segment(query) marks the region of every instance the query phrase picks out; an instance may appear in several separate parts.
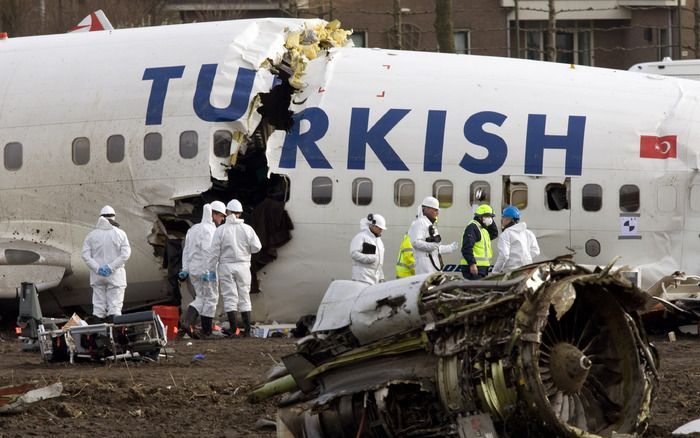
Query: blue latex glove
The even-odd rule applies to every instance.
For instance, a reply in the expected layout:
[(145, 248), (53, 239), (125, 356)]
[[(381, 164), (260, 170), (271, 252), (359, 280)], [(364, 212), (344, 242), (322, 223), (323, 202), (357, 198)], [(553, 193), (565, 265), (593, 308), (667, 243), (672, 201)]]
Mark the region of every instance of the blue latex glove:
[(110, 275), (111, 275), (112, 272), (111, 267), (110, 269), (108, 265), (102, 265), (98, 270), (98, 275), (106, 277)]
[(217, 280), (217, 276), (215, 271), (211, 271), (208, 273), (209, 277), (209, 281), (215, 281)]
[(185, 281), (189, 275), (190, 274), (186, 271), (181, 271), (180, 273), (179, 271), (178, 277), (181, 281)]
[(209, 277), (209, 273), (208, 272), (206, 273), (201, 276), (201, 280), (206, 282), (210, 281)]

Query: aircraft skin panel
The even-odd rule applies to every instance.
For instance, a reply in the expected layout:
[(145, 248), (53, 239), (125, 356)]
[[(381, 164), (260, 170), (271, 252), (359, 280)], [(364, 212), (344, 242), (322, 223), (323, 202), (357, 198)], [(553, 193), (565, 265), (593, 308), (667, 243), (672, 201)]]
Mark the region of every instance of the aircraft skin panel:
[[(622, 255), (624, 264), (641, 264), (651, 272), (695, 268), (698, 254), (681, 249), (698, 246), (698, 223), (687, 220), (690, 177), (697, 165), (697, 118), (700, 84), (611, 70), (511, 59), (340, 47), (307, 63), (302, 79), (305, 86), (292, 100), (291, 109), (299, 120), (289, 132), (275, 131), (266, 142), (270, 171), (289, 175), (292, 195), (286, 207), (295, 225), (292, 241), (279, 250), (279, 258), (261, 272), (263, 294), (253, 297), (257, 318), (287, 321), (314, 311), (330, 280), (350, 277), (349, 241), (359, 229), (359, 219), (374, 211), (387, 217), (385, 275), (391, 280), (396, 250), (423, 197), (431, 195), (438, 179), (452, 183), (452, 205), (443, 207), (438, 225), (445, 242), (459, 241), (472, 214), (471, 183), (483, 180), (491, 189), (490, 202), (497, 211), (505, 205), (503, 178), (509, 175), (530, 185), (524, 219), (541, 239), (543, 258), (575, 251), (578, 262), (606, 265), (614, 255)], [(84, 237), (94, 226), (100, 206), (111, 204), (132, 243), (132, 258), (128, 263), (129, 296), (162, 293), (153, 286), (164, 274), (148, 240), (158, 209), (175, 207), (175, 200), (209, 191), (212, 176), (223, 181), (226, 159), (212, 156), (212, 132), (222, 128), (249, 137), (260, 121), (255, 96), (274, 85), (269, 63), (280, 63), (288, 28), (299, 29), (303, 20), (246, 20), (0, 40), (0, 73), (0, 147), (10, 142), (23, 143), (23, 165), (18, 171), (0, 170), (0, 238), (38, 241), (37, 228), (45, 243), (70, 253), (73, 272), (61, 285), (72, 303), (87, 286), (87, 271), (78, 254)], [(626, 183), (640, 187), (639, 239), (621, 240), (619, 189)], [(640, 136), (676, 136), (676, 158), (640, 158)], [(552, 212), (546, 209), (545, 182), (563, 182), (570, 177), (569, 210)], [(678, 198), (676, 210), (669, 216), (658, 209), (657, 186), (671, 176)], [(311, 201), (312, 180), (321, 175), (333, 180), (333, 201), (325, 207)], [(582, 210), (581, 187), (594, 183), (603, 186), (603, 208), (596, 213)], [(355, 205), (350, 199), (355, 178), (371, 178), (373, 189), (369, 205)], [(394, 185), (401, 178), (415, 182), (414, 204), (400, 207), (395, 204)], [(198, 134), (198, 154), (189, 160), (180, 156), (178, 145), (182, 132), (192, 130)], [(105, 143), (114, 134), (125, 138), (125, 158), (119, 163), (108, 162)], [(157, 161), (144, 158), (144, 136), (155, 133), (162, 135), (162, 156)], [(74, 164), (71, 143), (81, 136), (90, 139), (89, 162)], [(230, 103), (245, 109), (236, 120), (217, 120)], [(587, 256), (583, 248), (590, 238), (601, 242), (600, 256)], [(249, 92), (236, 85), (247, 69), (255, 72)], [(459, 264), (459, 253), (444, 257), (450, 265)], [(208, 89), (203, 83), (212, 71), (214, 75)]]

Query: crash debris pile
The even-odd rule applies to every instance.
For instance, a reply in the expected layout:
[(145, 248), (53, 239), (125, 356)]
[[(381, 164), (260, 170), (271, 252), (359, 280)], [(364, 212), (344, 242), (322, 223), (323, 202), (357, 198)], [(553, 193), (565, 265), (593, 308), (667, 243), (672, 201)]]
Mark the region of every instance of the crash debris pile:
[(286, 431), (298, 437), (413, 436), (535, 436), (586, 437), (642, 433), (647, 426), (651, 401), (658, 377), (656, 355), (645, 334), (637, 313), (649, 298), (621, 274), (611, 273), (609, 268), (596, 273), (565, 259), (542, 263), (493, 280), (469, 281), (442, 273), (413, 277), (367, 287), (346, 280), (332, 283), (321, 304), (312, 334), (299, 341), (297, 352), (284, 358), (284, 366), (273, 371), (269, 381), (251, 394), (250, 401), (258, 401), (280, 393), (278, 431)]
[(100, 361), (123, 359), (131, 359), (153, 361), (158, 360), (161, 350), (167, 343), (166, 329), (158, 314), (152, 310), (110, 317), (97, 323), (90, 324), (75, 314), (59, 327), (55, 319), (43, 317), (35, 285), (27, 282), (21, 284), (19, 299), (19, 313), (17, 321), (20, 330), (23, 350), (38, 350), (44, 361), (50, 362), (69, 361), (73, 364), (76, 359)]

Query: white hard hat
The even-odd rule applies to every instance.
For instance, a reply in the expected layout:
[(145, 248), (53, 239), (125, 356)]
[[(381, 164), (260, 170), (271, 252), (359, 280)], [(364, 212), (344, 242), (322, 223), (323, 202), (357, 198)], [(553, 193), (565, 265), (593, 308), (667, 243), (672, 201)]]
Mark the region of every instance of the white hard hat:
[(101, 209), (100, 214), (101, 216), (110, 215), (116, 215), (115, 211), (111, 206), (107, 205)]
[(242, 212), (243, 210), (242, 204), (237, 200), (233, 199), (226, 205), (226, 209), (229, 211), (234, 212)]
[(382, 215), (378, 214), (369, 214), (367, 218), (370, 224), (375, 225), (383, 230), (386, 230), (386, 221), (384, 217)]
[(433, 208), (438, 210), (440, 209), (439, 202), (435, 197), (429, 196), (425, 198), (424, 198), (421, 204), (422, 206), (427, 207)]
[(224, 203), (220, 201), (217, 200), (210, 203), (211, 210), (225, 215), (226, 213), (226, 207)]

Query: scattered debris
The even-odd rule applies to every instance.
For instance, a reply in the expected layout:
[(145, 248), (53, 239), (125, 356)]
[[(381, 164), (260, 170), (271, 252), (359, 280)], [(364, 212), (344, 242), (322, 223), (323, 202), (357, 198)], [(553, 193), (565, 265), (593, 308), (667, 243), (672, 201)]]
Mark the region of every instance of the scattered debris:
[(257, 324), (253, 326), (251, 331), (251, 335), (255, 337), (265, 338), (282, 337), (289, 337), (292, 330), (296, 329), (296, 325), (292, 324), (281, 324), (274, 322), (271, 324)]
[(195, 355), (194, 355), (191, 362), (197, 362), (205, 359), (205, 355), (203, 354), (197, 354)]
[(279, 394), (286, 394), (279, 400), (279, 433), (297, 436), (485, 436), (503, 434), (538, 436), (630, 436), (645, 432), (658, 377), (656, 354), (646, 337), (638, 312), (650, 299), (618, 271), (589, 269), (560, 258), (475, 282), (444, 273), (411, 277), (358, 289), (345, 280), (333, 281), (321, 304), (312, 334), (299, 341), (297, 352), (283, 358), (286, 374), (276, 371), (270, 381), (250, 393), (249, 401), (257, 402)]
[(266, 419), (258, 419), (254, 425), (255, 429), (260, 430), (276, 430), (276, 422)]
[(695, 325), (696, 329), (683, 332), (697, 334), (697, 326), (700, 322), (700, 277), (694, 276), (688, 276), (682, 272), (676, 272), (662, 278), (650, 287), (647, 291), (654, 299), (643, 313), (644, 324), (648, 331), (655, 333), (664, 333), (685, 326)]
[(63, 390), (62, 382), (58, 382), (44, 387), (33, 389), (35, 385), (29, 384), (18, 385), (12, 386), (8, 386), (0, 388), (0, 414), (12, 414), (19, 413), (27, 409), (28, 406), (39, 401), (60, 396)]
[(676, 429), (671, 433), (674, 435), (684, 435), (689, 434), (700, 433), (700, 419), (696, 419), (683, 425)]
[(57, 409), (57, 416), (63, 418), (77, 418), (81, 416), (83, 412), (77, 408), (67, 403), (59, 403)]

